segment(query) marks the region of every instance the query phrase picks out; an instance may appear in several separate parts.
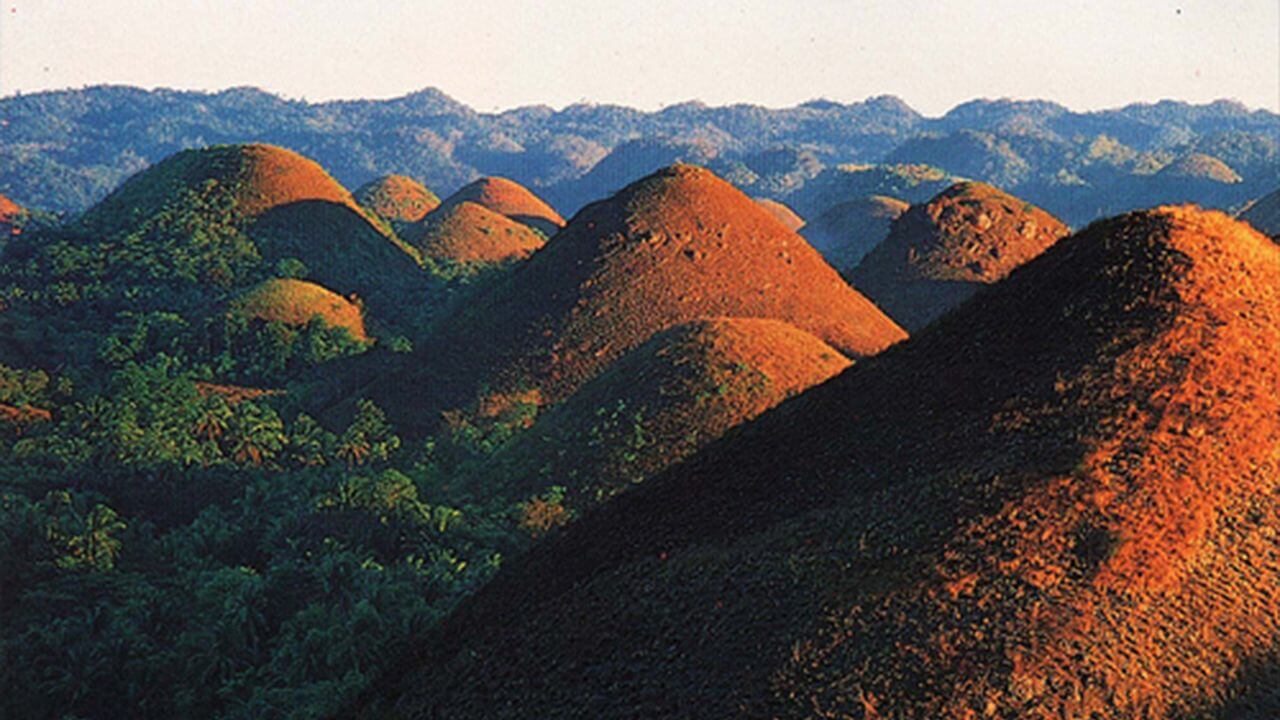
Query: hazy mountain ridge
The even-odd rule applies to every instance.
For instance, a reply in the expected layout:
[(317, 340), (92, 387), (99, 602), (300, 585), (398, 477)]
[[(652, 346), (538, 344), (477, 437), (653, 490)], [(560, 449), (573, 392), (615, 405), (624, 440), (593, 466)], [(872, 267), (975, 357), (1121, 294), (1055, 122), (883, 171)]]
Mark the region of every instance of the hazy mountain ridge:
[(557, 110), (541, 105), (483, 114), (432, 88), (388, 100), (348, 100), (317, 103), (286, 99), (255, 88), (234, 88), (214, 93), (98, 86), (0, 98), (0, 190), (26, 206), (65, 212), (80, 212), (136, 171), (180, 149), (219, 143), (258, 141), (280, 144), (317, 159), (350, 189), (390, 172), (403, 172), (446, 194), (482, 175), (507, 175), (544, 193), (564, 215), (642, 175), (681, 159), (706, 164), (750, 193), (784, 200), (815, 175), (840, 163), (899, 162), (924, 163), (1013, 190), (1075, 224), (1132, 206), (1189, 199), (1185, 182), (1153, 178), (1156, 171), (1190, 152), (1215, 156), (1242, 177), (1242, 182), (1194, 189), (1198, 200), (1233, 208), (1270, 190), (1280, 181), (1280, 115), (1227, 101), (1198, 105), (1169, 101), (1080, 114), (1047, 101), (972, 100), (937, 118), (926, 118), (895, 96), (881, 96), (850, 104), (819, 100), (780, 110), (745, 104), (714, 107), (692, 101), (649, 112), (613, 105), (577, 104)]

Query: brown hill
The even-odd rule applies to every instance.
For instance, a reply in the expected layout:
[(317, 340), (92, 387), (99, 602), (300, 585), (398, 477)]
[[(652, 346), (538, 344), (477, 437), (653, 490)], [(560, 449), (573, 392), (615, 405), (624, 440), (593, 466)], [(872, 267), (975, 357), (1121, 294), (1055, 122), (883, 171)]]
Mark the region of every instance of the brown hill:
[(909, 208), (909, 204), (901, 200), (880, 195), (871, 195), (840, 203), (826, 210), (802, 230), (801, 234), (839, 271), (846, 273), (854, 269), (864, 256), (888, 236), (891, 224)]
[(527, 258), (545, 244), (545, 237), (525, 225), (470, 201), (463, 201), (431, 213), (421, 222), (405, 231), (405, 238), (427, 257), (439, 262), (448, 272), (471, 274)]
[(793, 210), (784, 203), (768, 198), (755, 198), (756, 202), (767, 210), (789, 230), (794, 232), (799, 230), (805, 225), (805, 221)]
[(389, 678), (363, 713), (370, 718), (394, 707), (395, 717), (608, 717), (1093, 718), (1265, 717), (1280, 675), (1274, 653), (1280, 638), (1280, 477), (1274, 465), (1280, 438), (1280, 248), (1244, 224), (1193, 208), (1164, 208), (1103, 221), (1062, 242), (912, 340), (767, 413), (681, 465), (605, 505), (510, 566), (422, 644), (400, 678)]
[(245, 293), (234, 301), (232, 311), (246, 318), (279, 323), (295, 327), (304, 327), (316, 318), (332, 327), (346, 329), (354, 339), (367, 342), (362, 309), (351, 301), (317, 284), (300, 280), (275, 278), (264, 282)]
[(1280, 239), (1280, 189), (1249, 204), (1239, 215), (1239, 219), (1250, 223), (1253, 227), (1275, 239)]
[(1157, 173), (1157, 177), (1182, 180), (1196, 180), (1230, 184), (1238, 183), (1243, 180), (1236, 172), (1221, 159), (1201, 153), (1189, 153), (1176, 159)]
[(428, 213), (440, 205), (441, 201), (434, 193), (419, 182), (403, 175), (391, 174), (371, 181), (360, 187), (353, 195), (359, 205), (385, 220), (391, 222), (408, 224), (418, 222)]
[(913, 207), (894, 222), (887, 238), (867, 254), (859, 265), (848, 274), (851, 282), (908, 330), (918, 330), (971, 296), (980, 286), (1000, 281), (1015, 268), (1036, 256), (1070, 231), (1066, 226), (1043, 210), (988, 185), (973, 181), (954, 184), (925, 204)]
[(84, 214), (71, 228), (93, 240), (110, 242), (131, 233), (151, 233), (158, 228), (179, 229), (178, 236), (190, 238), (192, 253), (206, 252), (208, 242), (190, 229), (207, 230), (215, 239), (240, 231), (252, 241), (254, 254), (268, 267), (283, 260), (299, 260), (307, 267), (308, 278), (345, 295), (356, 294), (368, 301), (380, 318), (391, 321), (425, 292), (426, 278), (415, 252), (356, 204), (352, 196), (316, 163), (284, 148), (258, 144), (217, 146), (180, 152), (139, 173)]
[[(505, 282), (448, 319), (423, 355), (432, 360), (384, 393), (390, 411), (404, 423), (467, 400), (480, 385), (496, 391), (537, 388), (548, 402), (557, 403), (629, 351), (668, 327), (706, 317), (756, 317), (783, 320), (818, 337), (851, 358), (872, 355), (906, 336), (899, 327), (841, 279), (804, 240), (784, 228), (763, 208), (706, 169), (675, 165), (636, 182), (608, 200), (588, 206), (544, 248), (517, 269)], [(459, 389), (451, 398), (432, 397)], [(456, 377), (429, 377), (444, 372)]]
[(469, 201), (534, 228), (551, 238), (566, 222), (553, 208), (522, 185), (503, 177), (483, 177), (465, 186), (444, 200), (441, 207), (446, 208)]
[(226, 214), (233, 223), (245, 225), (272, 209), (304, 201), (325, 201), (339, 204), (363, 214), (349, 193), (317, 163), (290, 150), (265, 144), (227, 145), (182, 151), (135, 175), (83, 215), (80, 223), (105, 234), (137, 227), (159, 213), (196, 198)]
[(715, 318), (682, 324), (661, 332), (621, 358), (505, 448), (482, 471), (486, 493), (504, 491), (513, 498), (531, 497), (554, 485), (566, 486), (570, 506), (578, 510), (646, 479), (787, 398), (827, 379), (849, 366), (848, 358), (817, 338), (782, 321), (753, 318)]

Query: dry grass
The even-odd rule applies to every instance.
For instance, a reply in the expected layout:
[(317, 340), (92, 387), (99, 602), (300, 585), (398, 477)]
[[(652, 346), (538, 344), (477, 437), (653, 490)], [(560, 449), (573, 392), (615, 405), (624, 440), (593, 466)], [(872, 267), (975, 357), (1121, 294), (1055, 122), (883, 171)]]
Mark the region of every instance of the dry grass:
[(403, 175), (392, 174), (377, 179), (362, 186), (354, 194), (354, 198), (361, 206), (388, 221), (404, 223), (416, 223), (442, 203), (434, 193), (419, 182)]
[(973, 294), (979, 286), (1000, 281), (1015, 268), (1032, 259), (1070, 231), (1066, 226), (1048, 213), (984, 183), (964, 182), (951, 186), (925, 204), (913, 207), (895, 221), (887, 238), (867, 254), (848, 278), (907, 329), (916, 331)]
[(427, 215), (423, 221), (405, 232), (405, 238), (425, 256), (472, 273), (488, 268), (526, 259), (546, 243), (543, 236), (527, 226), (473, 202), (465, 201), (444, 207)]
[(421, 663), (386, 693), (404, 715), (465, 717), (636, 716), (883, 718), (1042, 718), (1114, 720), (1202, 717), (1252, 691), (1280, 641), (1280, 248), (1244, 224), (1194, 208), (1162, 208), (1101, 222), (1057, 245), (918, 336), (767, 413), (696, 456), (582, 519), (495, 580), (424, 645)]
[(553, 208), (522, 185), (503, 177), (483, 177), (465, 186), (444, 200), (441, 207), (447, 208), (466, 202), (472, 202), (534, 228), (551, 238), (566, 222)]
[(355, 340), (369, 341), (365, 331), (362, 309), (355, 303), (317, 284), (301, 280), (276, 278), (266, 281), (245, 293), (234, 302), (234, 312), (248, 318), (269, 322), (277, 322), (296, 327), (304, 327), (315, 318), (332, 327), (345, 328)]

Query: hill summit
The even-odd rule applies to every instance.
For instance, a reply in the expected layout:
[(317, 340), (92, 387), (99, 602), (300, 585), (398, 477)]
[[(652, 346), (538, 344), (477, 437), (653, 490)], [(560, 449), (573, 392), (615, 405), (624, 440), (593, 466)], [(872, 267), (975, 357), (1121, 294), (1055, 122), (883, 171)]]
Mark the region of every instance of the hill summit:
[(579, 521), (486, 587), (420, 646), (423, 653), (365, 714), (371, 717), (392, 704), (402, 716), (497, 717), (669, 717), (696, 708), (699, 717), (1018, 717), (1089, 718), (1266, 717), (1280, 676), (1273, 654), (1280, 637), (1279, 475), (1273, 470), (1280, 437), (1280, 249), (1265, 236), (1216, 212), (1181, 207), (1134, 213), (1101, 222), (1062, 242), (913, 339), (768, 412), (710, 448)]
[(369, 182), (359, 188), (354, 194), (354, 199), (362, 206), (384, 220), (395, 223), (412, 223), (420, 221), (425, 215), (440, 205), (441, 201), (435, 194), (418, 181), (403, 175), (390, 174)]
[(362, 213), (349, 193), (316, 162), (284, 148), (261, 144), (216, 146), (179, 152), (131, 178), (83, 215), (79, 223), (96, 231), (110, 233), (134, 227), (158, 214), (174, 207), (198, 202), (235, 224), (248, 224), (270, 210), (305, 201), (325, 201), (339, 204)]
[(441, 206), (446, 209), (465, 202), (471, 202), (534, 228), (549, 237), (555, 234), (565, 223), (564, 219), (548, 204), (522, 185), (504, 177), (483, 177), (463, 187), (445, 199)]
[(1040, 209), (991, 186), (973, 181), (953, 184), (926, 203), (912, 207), (893, 222), (888, 237), (868, 253), (849, 275), (851, 282), (907, 329), (916, 331), (973, 294), (978, 287), (1002, 280), (1009, 272), (1034, 257), (1070, 231), (1062, 222)]
[(525, 225), (471, 201), (463, 201), (432, 212), (419, 223), (405, 231), (405, 237), (427, 257), (446, 266), (445, 272), (453, 271), (465, 274), (472, 274), (493, 267), (525, 259), (545, 244), (543, 235)]
[(367, 341), (362, 309), (349, 300), (317, 284), (300, 280), (276, 278), (266, 281), (248, 291), (234, 301), (234, 311), (244, 317), (269, 322), (273, 321), (295, 327), (304, 327), (313, 320), (318, 320), (331, 327), (346, 329), (354, 340)]

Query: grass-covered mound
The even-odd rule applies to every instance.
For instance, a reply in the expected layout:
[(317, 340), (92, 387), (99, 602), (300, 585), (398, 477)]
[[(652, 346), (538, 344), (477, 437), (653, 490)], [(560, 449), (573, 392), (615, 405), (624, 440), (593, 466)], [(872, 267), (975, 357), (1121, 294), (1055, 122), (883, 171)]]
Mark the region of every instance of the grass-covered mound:
[(1157, 178), (1187, 181), (1199, 181), (1228, 184), (1241, 183), (1242, 179), (1232, 168), (1219, 158), (1202, 153), (1189, 153), (1179, 157), (1158, 171)]
[(971, 296), (980, 286), (997, 282), (1018, 266), (1035, 257), (1070, 231), (1064, 224), (1041, 209), (983, 183), (964, 182), (953, 185), (926, 203), (913, 207), (893, 222), (889, 235), (863, 258), (860, 264), (848, 274), (849, 280), (903, 326), (916, 331)]
[(768, 198), (756, 198), (756, 201), (767, 210), (789, 230), (794, 232), (800, 230), (805, 224), (805, 220), (787, 205), (779, 201)]
[(564, 219), (548, 204), (528, 189), (518, 183), (503, 177), (483, 177), (461, 188), (442, 202), (441, 210), (467, 202), (475, 203), (535, 229), (549, 238), (565, 225)]
[(937, 167), (919, 164), (848, 164), (826, 169), (787, 197), (788, 203), (803, 217), (813, 219), (835, 205), (862, 197), (879, 195), (902, 199), (910, 203), (924, 202), (960, 179)]
[(722, 436), (726, 431), (847, 368), (850, 361), (821, 340), (782, 321), (753, 318), (715, 318), (682, 324), (660, 333), (619, 360), (495, 455), (478, 475), (487, 492), (504, 492), (514, 498), (535, 496), (556, 485), (567, 489), (566, 505), (576, 511), (588, 507), (651, 476)]
[(354, 197), (359, 205), (388, 222), (407, 224), (418, 222), (427, 214), (440, 205), (440, 200), (435, 193), (416, 180), (403, 175), (391, 174), (370, 181), (355, 191)]
[(1239, 215), (1239, 219), (1247, 222), (1260, 231), (1274, 238), (1280, 238), (1280, 189), (1249, 204)]
[(589, 514), (506, 571), (457, 612), (363, 707), (362, 716), (447, 717), (698, 717), (1091, 718), (1271, 717), (1278, 705), (1275, 649), (1280, 639), (1277, 449), (1280, 445), (1280, 248), (1260, 233), (1221, 214), (1180, 206), (1105, 220), (1058, 244), (912, 340), (767, 413), (686, 462)]
[(441, 209), (428, 215), (423, 221), (404, 232), (406, 239), (426, 257), (431, 259), (439, 270), (446, 275), (475, 275), (491, 269), (500, 268), (527, 258), (545, 244), (545, 237), (528, 226), (473, 202), (465, 201)]
[(906, 336), (904, 332), (868, 300), (847, 285), (802, 238), (786, 230), (763, 207), (706, 169), (675, 165), (635, 182), (610, 199), (588, 206), (550, 242), (498, 285), (443, 322), (430, 346), (421, 351), (422, 365), (382, 390), (379, 400), (402, 422), (431, 417), (454, 403), (465, 403), (482, 386), (497, 392), (536, 388), (548, 404), (563, 400), (617, 359), (668, 327), (707, 317), (752, 317), (782, 320), (812, 334), (851, 358), (874, 354)]
[(67, 228), (19, 250), (18, 257), (37, 255), (36, 268), (64, 269), (44, 278), (46, 286), (70, 275), (78, 285), (93, 280), (80, 294), (87, 297), (123, 292), (126, 286), (141, 286), (131, 296), (158, 294), (156, 302), (173, 302), (176, 294), (188, 293), (190, 305), (208, 304), (208, 296), (247, 287), (281, 273), (316, 281), (345, 295), (358, 294), (385, 320), (392, 321), (421, 299), (427, 280), (416, 253), (354, 202), (350, 194), (316, 163), (283, 148), (264, 145), (228, 145), (181, 152), (136, 175)]
[(800, 232), (837, 270), (846, 273), (856, 267), (863, 257), (888, 236), (892, 222), (902, 215), (909, 207), (907, 202), (881, 195), (871, 195), (839, 203), (825, 210)]
[(135, 175), (81, 217), (78, 224), (98, 234), (110, 234), (139, 227), (161, 214), (172, 212), (175, 206), (199, 202), (224, 213), (226, 221), (243, 227), (271, 209), (303, 201), (328, 201), (359, 210), (350, 194), (317, 163), (287, 149), (268, 145), (251, 144), (247, 145), (225, 145), (182, 151)]
[(300, 280), (279, 278), (267, 281), (253, 288), (234, 301), (232, 312), (243, 318), (268, 322), (278, 322), (290, 327), (304, 327), (316, 319), (330, 327), (345, 329), (354, 340), (367, 341), (362, 309), (351, 301), (317, 284)]

